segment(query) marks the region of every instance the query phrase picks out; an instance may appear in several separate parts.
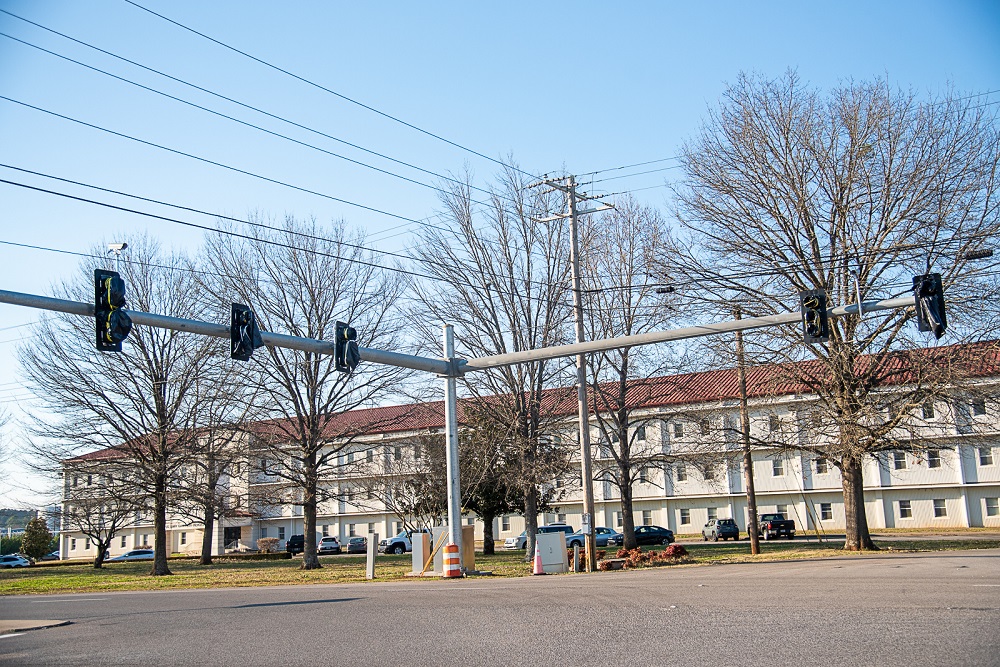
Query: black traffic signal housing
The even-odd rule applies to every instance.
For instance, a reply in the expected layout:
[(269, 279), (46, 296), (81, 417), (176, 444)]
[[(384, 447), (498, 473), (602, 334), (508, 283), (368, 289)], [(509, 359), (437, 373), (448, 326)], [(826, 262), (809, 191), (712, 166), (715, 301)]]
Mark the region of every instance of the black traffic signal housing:
[(132, 320), (125, 311), (125, 283), (117, 272), (95, 268), (94, 274), (95, 296), (95, 324), (96, 344), (97, 350), (118, 352), (122, 351), (122, 341), (126, 339), (132, 328)]
[(944, 292), (941, 276), (938, 272), (913, 277), (913, 288), (917, 319), (918, 330), (922, 332), (929, 331), (933, 333), (937, 339), (941, 338), (945, 332), (947, 327)]
[(247, 305), (232, 303), (231, 308), (230, 333), (231, 345), (231, 358), (236, 360), (245, 361), (249, 360), (254, 350), (264, 345), (262, 339), (254, 312)]
[(827, 297), (825, 290), (817, 289), (799, 292), (804, 342), (808, 344), (828, 341), (830, 336)]
[(335, 350), (335, 366), (336, 370), (341, 372), (352, 373), (355, 369), (360, 361), (360, 353), (357, 341), (357, 333), (354, 328), (343, 322), (337, 320), (336, 325)]

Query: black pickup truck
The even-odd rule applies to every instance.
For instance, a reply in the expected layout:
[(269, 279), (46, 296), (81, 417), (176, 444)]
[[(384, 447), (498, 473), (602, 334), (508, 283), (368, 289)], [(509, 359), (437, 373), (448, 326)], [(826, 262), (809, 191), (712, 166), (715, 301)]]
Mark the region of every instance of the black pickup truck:
[(779, 513), (761, 515), (758, 520), (759, 534), (765, 541), (780, 536), (785, 536), (789, 539), (793, 539), (796, 531), (794, 521), (786, 519), (784, 515)]

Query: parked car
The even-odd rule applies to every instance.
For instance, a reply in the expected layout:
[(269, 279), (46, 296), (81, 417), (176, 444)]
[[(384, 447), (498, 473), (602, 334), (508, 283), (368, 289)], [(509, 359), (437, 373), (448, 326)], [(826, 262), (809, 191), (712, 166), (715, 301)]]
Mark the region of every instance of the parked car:
[(347, 538), (346, 545), (346, 553), (351, 554), (363, 554), (367, 553), (367, 538), (359, 536)]
[(379, 553), (394, 554), (402, 554), (412, 551), (412, 546), (411, 539), (412, 533), (423, 533), (430, 534), (429, 529), (420, 529), (413, 531), (402, 531), (393, 537), (384, 539), (379, 542), (378, 549)]
[(321, 538), (317, 546), (317, 554), (339, 554), (343, 552), (338, 538), (334, 536), (326, 536)]
[[(596, 547), (605, 547), (611, 544), (611, 539), (621, 535), (610, 528), (604, 527), (596, 527), (594, 531)], [(567, 536), (567, 547), (572, 548), (575, 546), (584, 547), (586, 538), (582, 530)]]
[(794, 520), (786, 519), (784, 515), (779, 513), (764, 514), (759, 517), (758, 526), (759, 534), (765, 541), (783, 535), (790, 539), (794, 538), (796, 530)]
[(674, 533), (668, 529), (653, 525), (644, 525), (635, 527), (636, 545), (667, 545), (674, 542)]
[(41, 560), (45, 561), (56, 560), (61, 560), (60, 550), (55, 550), (42, 556)]
[(10, 568), (29, 567), (33, 564), (30, 559), (19, 554), (10, 554), (0, 557), (0, 568)]
[(120, 562), (142, 560), (150, 560), (154, 559), (154, 551), (151, 549), (135, 549), (115, 557), (107, 559), (107, 562)]
[(286, 551), (291, 554), (304, 553), (304, 535), (300, 534), (298, 535), (291, 535), (286, 542)]
[[(547, 533), (562, 532), (566, 534), (568, 543), (571, 535), (574, 535), (576, 531), (569, 525), (562, 523), (555, 523), (545, 526), (538, 526), (538, 533)], [(526, 549), (527, 535), (526, 531), (523, 531), (519, 536), (505, 539), (504, 546), (505, 549)]]
[(710, 538), (714, 541), (730, 539), (739, 540), (740, 531), (738, 526), (733, 519), (729, 518), (724, 519), (710, 519), (704, 526), (702, 530), (703, 539), (707, 542)]

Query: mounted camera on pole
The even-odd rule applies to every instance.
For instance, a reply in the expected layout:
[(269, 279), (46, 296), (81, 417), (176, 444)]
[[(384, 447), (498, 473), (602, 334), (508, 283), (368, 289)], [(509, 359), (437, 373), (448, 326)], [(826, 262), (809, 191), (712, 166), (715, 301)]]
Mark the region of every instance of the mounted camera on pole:
[(124, 310), (125, 304), (125, 284), (118, 272), (100, 269), (94, 270), (95, 297), (94, 305), (96, 346), (99, 351), (122, 352), (122, 342), (126, 339), (132, 328), (132, 322), (129, 316)]

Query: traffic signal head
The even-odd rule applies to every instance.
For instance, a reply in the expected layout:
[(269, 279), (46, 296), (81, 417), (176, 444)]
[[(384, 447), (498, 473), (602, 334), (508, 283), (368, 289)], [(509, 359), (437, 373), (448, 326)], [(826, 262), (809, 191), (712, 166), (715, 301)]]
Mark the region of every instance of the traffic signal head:
[(341, 372), (352, 373), (360, 361), (360, 352), (357, 343), (357, 333), (355, 329), (340, 321), (336, 321), (335, 350), (335, 369)]
[(800, 305), (802, 317), (803, 339), (805, 343), (827, 342), (830, 336), (829, 319), (827, 309), (827, 296), (825, 290), (818, 289), (816, 290), (808, 290), (800, 292)]
[(262, 338), (253, 311), (246, 305), (232, 303), (231, 308), (231, 324), (230, 328), (231, 348), (231, 358), (242, 361), (248, 361), (255, 349), (263, 346)]
[(131, 319), (125, 311), (125, 284), (117, 272), (100, 269), (95, 269), (94, 275), (95, 293), (95, 324), (96, 344), (97, 350), (120, 352), (122, 348), (122, 341), (129, 335), (132, 325)]
[(913, 288), (918, 327), (919, 331), (932, 331), (937, 339), (941, 338), (946, 330), (947, 324), (945, 309), (945, 303), (942, 280), (938, 272), (913, 277)]

